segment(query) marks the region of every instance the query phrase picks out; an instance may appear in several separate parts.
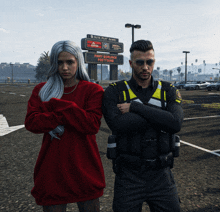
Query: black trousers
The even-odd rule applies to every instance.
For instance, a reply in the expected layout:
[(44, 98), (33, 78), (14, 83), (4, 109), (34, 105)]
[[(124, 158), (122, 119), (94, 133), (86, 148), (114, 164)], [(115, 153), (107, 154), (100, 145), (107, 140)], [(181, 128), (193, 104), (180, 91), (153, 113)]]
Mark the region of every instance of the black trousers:
[(130, 170), (127, 168), (122, 167), (116, 175), (115, 180), (114, 192), (113, 209), (114, 212), (141, 212), (143, 202), (147, 202), (150, 208), (151, 212), (180, 212), (180, 205), (176, 187), (173, 176), (169, 167), (161, 169), (155, 170), (150, 170), (145, 168), (138, 170)]

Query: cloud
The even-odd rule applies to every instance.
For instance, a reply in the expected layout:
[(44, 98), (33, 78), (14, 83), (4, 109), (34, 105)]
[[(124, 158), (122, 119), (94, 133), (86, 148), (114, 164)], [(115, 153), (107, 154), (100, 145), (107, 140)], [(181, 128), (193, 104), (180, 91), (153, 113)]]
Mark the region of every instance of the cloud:
[(43, 17), (44, 15), (45, 14), (39, 13), (36, 15)]
[(0, 28), (0, 32), (7, 33), (9, 33), (9, 31), (3, 28)]

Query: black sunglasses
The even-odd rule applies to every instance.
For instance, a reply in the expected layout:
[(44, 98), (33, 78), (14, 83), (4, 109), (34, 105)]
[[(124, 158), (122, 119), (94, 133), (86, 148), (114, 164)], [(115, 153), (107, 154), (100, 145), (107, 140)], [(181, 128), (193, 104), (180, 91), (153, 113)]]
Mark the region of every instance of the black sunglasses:
[[(145, 62), (145, 60), (144, 60), (139, 59), (135, 61), (136, 65), (141, 66), (143, 66)], [(150, 66), (154, 63), (154, 60), (152, 59), (148, 59), (150, 60), (146, 60), (146, 64)]]

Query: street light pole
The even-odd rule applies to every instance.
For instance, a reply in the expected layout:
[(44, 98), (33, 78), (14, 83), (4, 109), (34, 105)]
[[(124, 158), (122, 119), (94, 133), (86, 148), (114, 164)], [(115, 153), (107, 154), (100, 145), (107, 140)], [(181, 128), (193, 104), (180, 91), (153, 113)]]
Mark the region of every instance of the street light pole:
[(134, 43), (134, 27), (132, 27), (132, 43)]
[[(134, 42), (134, 28), (140, 29), (141, 27), (141, 25), (135, 25), (127, 23), (126, 25), (125, 23), (125, 28), (130, 28), (131, 26), (132, 30), (132, 45)], [(132, 69), (132, 74), (133, 72), (133, 67)]]
[(12, 68), (12, 84), (13, 82), (13, 64), (11, 62), (10, 65)]
[(187, 53), (191, 53), (188, 51), (183, 51), (184, 54), (185, 52), (185, 84), (187, 81)]
[(135, 25), (127, 23), (126, 25), (125, 23), (125, 27), (128, 28), (132, 28), (132, 44), (134, 41), (134, 28), (140, 29), (141, 27), (141, 25)]

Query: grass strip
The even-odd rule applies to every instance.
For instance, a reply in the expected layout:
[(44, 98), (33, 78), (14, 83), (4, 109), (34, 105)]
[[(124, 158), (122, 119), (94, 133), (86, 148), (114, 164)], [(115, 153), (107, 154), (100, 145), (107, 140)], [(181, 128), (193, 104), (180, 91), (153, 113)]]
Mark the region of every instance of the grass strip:
[(201, 104), (201, 107), (209, 108), (220, 109), (220, 103), (214, 103), (210, 104)]
[(192, 100), (182, 100), (182, 104), (193, 104), (196, 103)]

